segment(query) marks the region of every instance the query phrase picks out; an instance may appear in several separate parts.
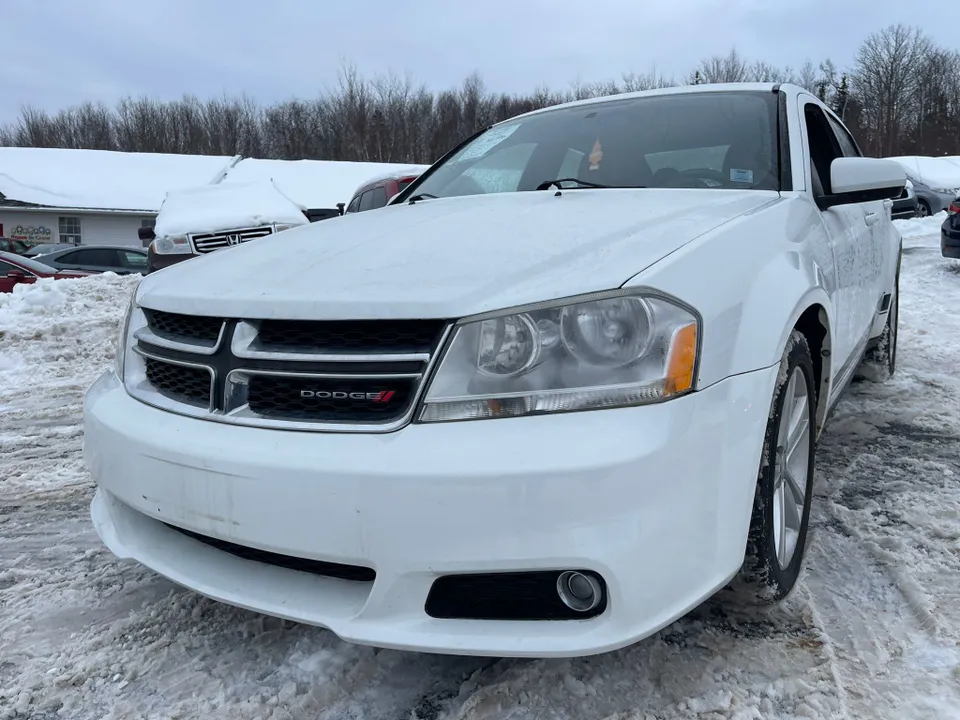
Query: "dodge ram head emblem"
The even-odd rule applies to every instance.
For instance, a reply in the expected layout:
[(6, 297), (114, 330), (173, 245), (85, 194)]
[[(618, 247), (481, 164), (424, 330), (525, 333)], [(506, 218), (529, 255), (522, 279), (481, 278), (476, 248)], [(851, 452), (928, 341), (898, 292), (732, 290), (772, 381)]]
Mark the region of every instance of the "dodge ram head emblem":
[(322, 400), (335, 399), (339, 399), (364, 400), (376, 403), (389, 403), (396, 393), (392, 390), (376, 392), (323, 391), (300, 390), (300, 397), (303, 399), (318, 399)]

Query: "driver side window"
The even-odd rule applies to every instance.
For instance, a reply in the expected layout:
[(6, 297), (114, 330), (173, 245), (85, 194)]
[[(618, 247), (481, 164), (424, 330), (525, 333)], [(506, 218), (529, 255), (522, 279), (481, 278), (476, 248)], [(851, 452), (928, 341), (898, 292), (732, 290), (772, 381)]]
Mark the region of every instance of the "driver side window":
[(806, 124), (806, 133), (811, 159), (810, 173), (813, 193), (815, 197), (831, 194), (830, 175), (830, 168), (834, 159), (843, 156), (836, 137), (830, 127), (824, 114), (816, 104), (809, 103), (804, 106), (804, 116)]

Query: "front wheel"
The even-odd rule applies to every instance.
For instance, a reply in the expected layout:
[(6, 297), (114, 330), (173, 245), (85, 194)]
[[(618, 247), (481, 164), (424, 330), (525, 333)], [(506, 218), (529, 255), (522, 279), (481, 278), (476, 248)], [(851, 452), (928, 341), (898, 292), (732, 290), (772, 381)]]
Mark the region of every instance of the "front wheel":
[(926, 217), (931, 215), (931, 209), (929, 205), (923, 200), (918, 200), (917, 213), (917, 217), (922, 218)]
[(805, 336), (794, 330), (782, 358), (778, 380), (767, 426), (744, 562), (734, 586), (747, 600), (760, 603), (775, 603), (786, 597), (794, 587), (799, 577), (805, 551), (814, 478), (816, 397), (815, 373), (811, 353)]

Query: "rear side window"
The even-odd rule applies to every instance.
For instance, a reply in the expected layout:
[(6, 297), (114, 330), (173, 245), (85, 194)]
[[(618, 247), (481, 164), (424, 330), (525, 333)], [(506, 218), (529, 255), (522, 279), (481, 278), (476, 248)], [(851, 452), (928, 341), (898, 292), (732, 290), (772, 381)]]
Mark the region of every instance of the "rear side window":
[(403, 178), (398, 183), (398, 194), (407, 188), (416, 178)]
[(146, 268), (148, 263), (147, 257), (144, 254), (131, 251), (121, 251), (120, 255), (124, 265), (131, 268), (140, 269)]
[(373, 190), (368, 190), (362, 194), (360, 198), (359, 209), (360, 212), (366, 211), (372, 209), (373, 205)]
[(383, 208), (387, 203), (387, 197), (386, 188), (382, 186), (379, 186), (370, 191), (373, 196), (371, 209)]

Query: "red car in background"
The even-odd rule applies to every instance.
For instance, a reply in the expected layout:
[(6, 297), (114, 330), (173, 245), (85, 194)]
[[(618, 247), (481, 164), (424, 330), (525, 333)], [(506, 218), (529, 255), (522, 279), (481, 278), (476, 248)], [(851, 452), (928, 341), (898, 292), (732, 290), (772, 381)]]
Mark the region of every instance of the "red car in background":
[(0, 251), (0, 292), (12, 292), (14, 287), (19, 284), (32, 284), (39, 278), (65, 279), (83, 277), (94, 274), (89, 272), (72, 270), (58, 270), (31, 259), (8, 252)]
[(345, 214), (376, 209), (386, 206), (388, 201), (419, 177), (419, 172), (411, 168), (411, 172), (394, 173), (369, 182), (357, 189), (345, 210)]

